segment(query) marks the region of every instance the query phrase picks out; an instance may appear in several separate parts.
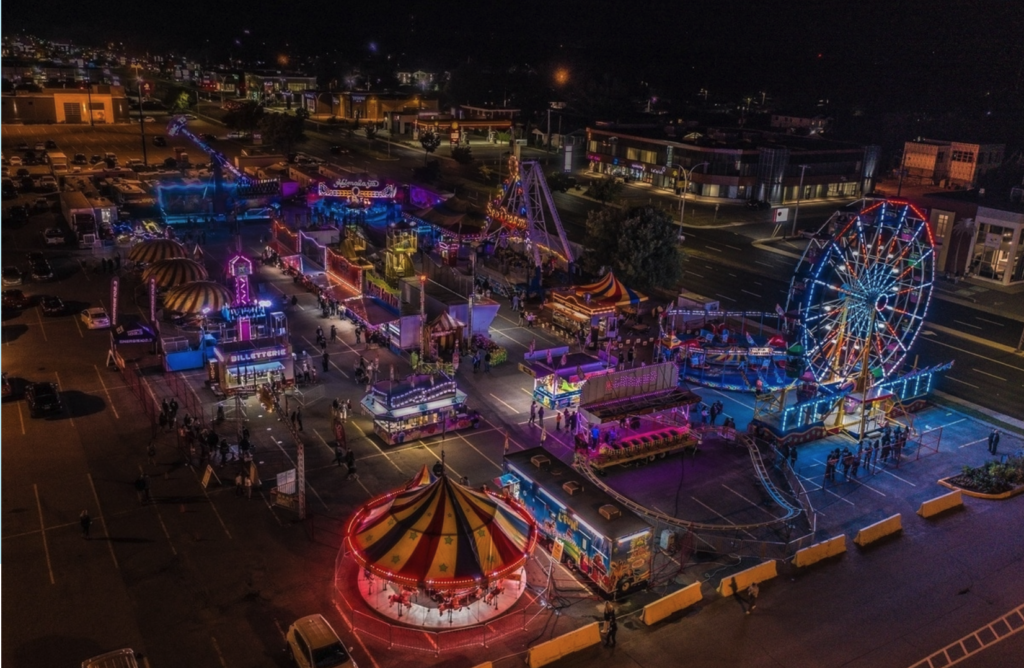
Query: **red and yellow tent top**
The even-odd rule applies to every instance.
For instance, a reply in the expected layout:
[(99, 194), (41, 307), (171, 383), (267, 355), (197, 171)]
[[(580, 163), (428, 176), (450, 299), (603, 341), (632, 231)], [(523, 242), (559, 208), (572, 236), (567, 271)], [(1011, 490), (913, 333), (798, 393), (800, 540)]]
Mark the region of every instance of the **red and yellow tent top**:
[[(628, 288), (609, 271), (603, 278), (592, 284), (574, 287), (571, 292), (559, 293), (553, 293), (554, 299), (579, 312), (588, 313), (606, 312), (618, 307), (625, 307), (631, 305), (636, 305), (647, 300), (647, 296)], [(590, 297), (589, 303), (587, 299), (588, 293)]]
[(408, 586), (431, 589), (464, 588), (477, 585), (483, 586), (512, 574), (523, 566), (534, 548), (537, 538), (537, 525), (528, 512), (517, 504), (459, 484), (444, 475), (425, 485), (421, 483), (426, 472), (421, 470), (415, 479), (398, 491), (375, 499), (358, 510), (350, 520), (346, 532), (346, 545), (360, 565), (385, 580)]

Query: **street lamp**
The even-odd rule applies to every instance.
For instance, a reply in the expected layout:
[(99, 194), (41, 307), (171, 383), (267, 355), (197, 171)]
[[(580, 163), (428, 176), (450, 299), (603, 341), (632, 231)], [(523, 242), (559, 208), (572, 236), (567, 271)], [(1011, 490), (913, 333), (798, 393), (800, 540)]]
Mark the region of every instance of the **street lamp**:
[(797, 233), (797, 221), (799, 213), (800, 204), (802, 196), (805, 171), (809, 168), (809, 165), (804, 164), (800, 165), (801, 173), (800, 182), (798, 187), (797, 200), (793, 220), (791, 236), (795, 237)]
[(144, 166), (148, 166), (147, 150), (145, 133), (143, 103), (142, 105), (143, 95), (143, 81), (141, 77), (138, 80), (139, 102), (139, 110), (140, 132)]
[(706, 161), (694, 166), (689, 170), (676, 163), (671, 163), (670, 166), (674, 166), (679, 168), (683, 174), (684, 180), (683, 188), (680, 195), (680, 234), (682, 234), (682, 227), (684, 223), (685, 205), (685, 198), (693, 171), (700, 167), (705, 167), (706, 174), (706, 168), (710, 163)]

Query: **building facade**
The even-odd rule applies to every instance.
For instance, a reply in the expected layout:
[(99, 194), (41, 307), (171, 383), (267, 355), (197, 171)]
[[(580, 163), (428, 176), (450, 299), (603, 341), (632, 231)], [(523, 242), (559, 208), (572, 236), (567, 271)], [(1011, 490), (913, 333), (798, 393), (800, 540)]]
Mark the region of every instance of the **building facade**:
[(301, 95), (307, 91), (315, 91), (317, 87), (316, 77), (294, 72), (274, 71), (255, 71), (243, 73), (244, 95), (252, 100), (265, 103), (283, 102), (290, 97), (293, 104), (297, 104)]
[(941, 187), (958, 188), (970, 187), (976, 184), (980, 176), (997, 167), (1002, 163), (1005, 152), (1005, 144), (984, 144), (925, 139), (905, 142), (902, 166), (906, 176), (920, 179)]
[(587, 161), (592, 172), (650, 184), (654, 187), (681, 193), (684, 189), (703, 198), (730, 200), (761, 200), (775, 203), (824, 198), (852, 198), (873, 190), (880, 157), (880, 148), (757, 130), (711, 128), (677, 137), (663, 128), (596, 127), (587, 129)]
[(2, 95), (2, 122), (30, 124), (45, 123), (70, 124), (106, 124), (130, 122), (128, 101), (121, 86), (93, 85), (81, 89), (75, 88), (45, 89), (40, 92), (19, 91)]

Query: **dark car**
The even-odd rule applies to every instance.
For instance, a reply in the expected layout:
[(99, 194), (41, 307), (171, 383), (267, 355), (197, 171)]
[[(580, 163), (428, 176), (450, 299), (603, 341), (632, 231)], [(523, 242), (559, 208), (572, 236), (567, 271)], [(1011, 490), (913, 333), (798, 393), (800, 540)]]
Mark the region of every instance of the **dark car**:
[(6, 287), (9, 286), (19, 286), (23, 284), (24, 280), (23, 274), (17, 267), (12, 265), (12, 266), (3, 267), (2, 272), (2, 285)]
[(45, 143), (46, 149), (57, 149), (58, 147), (55, 141), (50, 139), (48, 139)]
[(34, 418), (48, 414), (59, 413), (62, 409), (62, 405), (57, 384), (49, 382), (29, 383), (25, 389), (25, 397), (29, 408), (30, 416)]
[(51, 265), (45, 259), (44, 261), (32, 263), (31, 268), (31, 276), (34, 281), (47, 281), (53, 279), (53, 273)]
[(38, 251), (32, 251), (26, 254), (27, 259), (31, 265), (32, 264), (46, 260), (45, 256), (42, 252)]
[(30, 150), (30, 148), (26, 141), (21, 141), (17, 146), (17, 150), (20, 151), (25, 151)]
[(45, 296), (40, 300), (40, 305), (43, 315), (53, 317), (64, 315), (67, 311), (66, 306), (62, 300), (56, 296)]
[(162, 135), (158, 135), (153, 137), (153, 144), (156, 146), (163, 147), (167, 146), (165, 137), (161, 136)]
[(348, 154), (349, 152), (348, 150), (339, 145), (333, 145), (330, 149), (331, 154), (340, 155)]
[(23, 309), (29, 305), (29, 300), (20, 289), (8, 289), (2, 291), (2, 306), (6, 309)]
[(204, 134), (200, 136), (202, 138), (204, 142), (209, 143), (216, 141), (217, 137), (211, 134)]
[(765, 210), (770, 208), (771, 206), (768, 201), (760, 200), (749, 200), (746, 204), (746, 208), (753, 210)]
[(29, 211), (28, 207), (23, 205), (10, 207), (9, 214), (14, 220), (27, 220), (29, 216)]
[(103, 157), (99, 154), (95, 154), (90, 157), (89, 163), (93, 165), (97, 164), (103, 161)]
[(78, 165), (83, 165), (88, 164), (88, 159), (85, 154), (81, 153), (76, 153), (73, 159), (73, 164)]

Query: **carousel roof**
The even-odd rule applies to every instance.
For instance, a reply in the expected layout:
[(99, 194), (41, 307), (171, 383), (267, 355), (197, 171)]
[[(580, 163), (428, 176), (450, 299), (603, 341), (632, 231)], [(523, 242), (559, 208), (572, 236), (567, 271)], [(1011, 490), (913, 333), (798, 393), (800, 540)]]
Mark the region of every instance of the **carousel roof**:
[(201, 313), (205, 310), (216, 311), (231, 304), (233, 296), (229, 289), (218, 283), (210, 281), (196, 281), (169, 289), (165, 296), (163, 305), (166, 310), (189, 314)]
[(537, 524), (524, 509), (489, 494), (461, 485), (443, 475), (428, 484), (409, 487), (371, 502), (359, 509), (350, 521), (346, 533), (347, 544), (361, 566), (387, 580), (413, 586), (443, 588), (482, 584), (505, 577), (522, 567), (534, 547), (537, 537)]
[(428, 223), (442, 229), (451, 234), (459, 236), (476, 236), (484, 232), (488, 224), (486, 213), (478, 207), (457, 197), (452, 197), (433, 206), (418, 211), (415, 216)]
[(130, 249), (128, 259), (137, 263), (149, 263), (171, 258), (182, 258), (187, 257), (187, 250), (178, 242), (171, 239), (151, 239), (139, 243)]
[(202, 264), (194, 260), (182, 257), (176, 257), (155, 261), (143, 270), (143, 280), (147, 282), (153, 277), (160, 288), (168, 288), (191, 282), (208, 279), (208, 272)]

